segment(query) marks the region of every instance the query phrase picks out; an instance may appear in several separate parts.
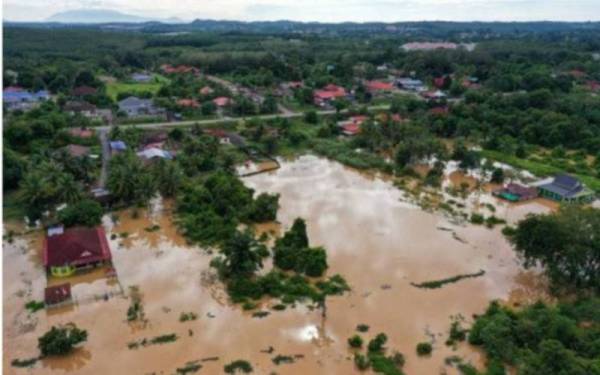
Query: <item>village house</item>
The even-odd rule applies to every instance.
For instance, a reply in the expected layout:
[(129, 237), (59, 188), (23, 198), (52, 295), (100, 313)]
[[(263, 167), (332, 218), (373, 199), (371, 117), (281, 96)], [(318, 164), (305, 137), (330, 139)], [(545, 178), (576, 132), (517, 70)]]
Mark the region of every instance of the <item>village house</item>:
[(396, 80), (396, 84), (401, 88), (410, 91), (419, 92), (426, 91), (427, 89), (423, 82), (421, 81), (422, 80), (405, 77)]
[(579, 180), (572, 176), (563, 174), (555, 176), (552, 180), (540, 182), (537, 186), (540, 196), (561, 202), (578, 203), (590, 203), (595, 199), (595, 195), (593, 191), (585, 187)]
[(196, 68), (191, 66), (185, 65), (171, 66), (173, 65), (167, 64), (163, 64), (165, 65), (161, 65), (161, 70), (166, 74), (182, 74), (191, 73), (196, 75), (200, 73), (199, 69)]
[(44, 302), (46, 307), (56, 307), (67, 304), (72, 302), (71, 286), (70, 283), (63, 283), (63, 284), (52, 286), (46, 287), (44, 291)]
[(68, 101), (63, 108), (65, 112), (72, 114), (80, 114), (85, 117), (93, 121), (104, 122), (102, 123), (111, 124), (113, 120), (112, 110), (108, 109), (99, 109), (94, 105), (84, 101)]
[(86, 139), (93, 137), (95, 133), (93, 129), (83, 128), (75, 127), (77, 128), (70, 128), (68, 131), (69, 135), (73, 137), (79, 138)]
[(149, 116), (164, 115), (165, 112), (163, 108), (161, 108), (154, 106), (152, 99), (141, 99), (135, 96), (131, 96), (118, 102), (119, 110), (126, 114), (129, 117)]
[(157, 147), (149, 147), (137, 152), (138, 157), (139, 157), (146, 163), (152, 162), (161, 159), (170, 160), (174, 157), (170, 152)]
[(198, 108), (199, 106), (199, 104), (197, 100), (195, 99), (184, 99), (186, 98), (177, 100), (177, 105), (181, 107), (188, 108)]
[(25, 90), (19, 87), (11, 86), (13, 87), (8, 87), (3, 90), (3, 102), (8, 110), (21, 110), (26, 111), (38, 107), (40, 103), (50, 99), (50, 94), (45, 90), (41, 90), (33, 93)]
[(111, 259), (111, 254), (110, 250), (103, 227), (99, 226), (94, 228), (82, 227), (77, 227), (65, 229), (55, 228), (49, 232), (44, 241), (43, 246), (43, 263), (49, 273), (57, 277), (63, 277), (72, 275), (76, 272), (110, 263)]
[(536, 198), (538, 195), (538, 191), (535, 187), (531, 187), (525, 186), (515, 183), (508, 183), (503, 187), (494, 191), (493, 195), (508, 201), (513, 202), (517, 202), (529, 200)]
[(152, 76), (148, 74), (144, 73), (134, 73), (131, 75), (131, 79), (136, 82), (141, 83), (147, 83), (151, 81), (152, 81)]
[(408, 52), (413, 51), (428, 51), (440, 49), (456, 49), (460, 46), (458, 44), (449, 42), (413, 42), (402, 45), (402, 49)]
[(206, 95), (204, 96), (210, 95), (215, 91), (209, 86), (203, 86), (199, 91), (201, 95)]
[(121, 152), (125, 151), (127, 147), (126, 146), (125, 142), (124, 142), (120, 140), (116, 140), (114, 141), (110, 141), (109, 144), (110, 149), (112, 154), (120, 153)]
[(80, 86), (75, 88), (71, 91), (71, 95), (77, 97), (96, 95), (98, 90), (95, 88), (88, 86)]
[(65, 147), (64, 149), (71, 157), (76, 158), (82, 158), (90, 155), (90, 148), (88, 147), (75, 144), (70, 144), (66, 146)]
[(428, 91), (421, 93), (421, 96), (426, 99), (431, 100), (440, 100), (446, 98), (447, 95), (440, 90), (435, 90), (437, 91)]
[(391, 83), (380, 81), (369, 81), (365, 83), (366, 90), (367, 89), (371, 94), (388, 93), (394, 90), (394, 85)]
[(359, 115), (357, 116), (352, 116), (346, 120), (338, 122), (337, 125), (341, 130), (342, 134), (349, 136), (353, 136), (360, 133), (362, 124), (368, 119), (368, 116)]
[(218, 108), (222, 108), (227, 106), (231, 104), (232, 102), (232, 100), (230, 98), (226, 97), (218, 97), (214, 99), (213, 98), (213, 102)]
[(334, 84), (327, 84), (323, 89), (314, 91), (313, 96), (314, 104), (320, 106), (324, 106), (329, 104), (333, 101), (339, 99), (347, 97), (347, 91), (342, 87), (338, 86)]

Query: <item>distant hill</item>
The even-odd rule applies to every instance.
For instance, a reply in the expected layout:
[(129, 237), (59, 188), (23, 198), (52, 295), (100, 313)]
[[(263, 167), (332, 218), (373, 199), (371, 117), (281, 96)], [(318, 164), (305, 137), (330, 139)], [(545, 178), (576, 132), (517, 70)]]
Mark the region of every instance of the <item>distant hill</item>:
[(46, 22), (66, 23), (77, 24), (123, 23), (141, 23), (157, 21), (168, 23), (177, 23), (182, 21), (176, 18), (160, 19), (144, 17), (128, 14), (113, 10), (105, 9), (80, 9), (78, 10), (71, 10), (57, 13), (46, 19)]

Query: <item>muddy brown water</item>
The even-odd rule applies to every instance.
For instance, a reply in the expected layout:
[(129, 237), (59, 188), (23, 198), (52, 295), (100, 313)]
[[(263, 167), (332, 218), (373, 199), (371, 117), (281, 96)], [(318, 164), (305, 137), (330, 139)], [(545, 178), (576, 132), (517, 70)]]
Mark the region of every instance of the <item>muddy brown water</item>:
[[(440, 215), (427, 213), (403, 201), (403, 193), (384, 179), (368, 178), (337, 163), (311, 156), (305, 156), (293, 161), (283, 162), (280, 170), (244, 179), (246, 184), (260, 192), (281, 193), (278, 224), (263, 225), (259, 230), (274, 233), (288, 228), (296, 217), (306, 218), (311, 244), (328, 248), (329, 274), (341, 273), (353, 288), (349, 294), (328, 298), (326, 318), (302, 305), (258, 319), (230, 304), (209, 266), (211, 256), (208, 251), (189, 245), (177, 232), (170, 215), (170, 204), (157, 201), (150, 210), (140, 210), (135, 218), (130, 210), (105, 219), (118, 281), (107, 278), (102, 269), (71, 280), (76, 303), (72, 306), (29, 315), (23, 306), (30, 299), (41, 300), (47, 280), (39, 259), (40, 231), (17, 238), (12, 244), (4, 243), (4, 346), (3, 367), (5, 373), (16, 374), (122, 374), (173, 373), (186, 362), (211, 357), (220, 357), (217, 361), (202, 362), (201, 374), (221, 374), (224, 364), (236, 359), (249, 359), (258, 374), (347, 374), (356, 372), (346, 340), (355, 333), (356, 324), (368, 324), (371, 330), (362, 337), (369, 339), (381, 331), (389, 336), (388, 348), (406, 354), (406, 374), (457, 373), (444, 365), (444, 358), (458, 354), (479, 367), (485, 360), (481, 352), (465, 344), (454, 350), (445, 346), (451, 316), (460, 314), (469, 322), (473, 314), (482, 313), (491, 299), (500, 299), (514, 303), (526, 303), (544, 296), (545, 285), (536, 273), (521, 268), (510, 246), (497, 229), (453, 225)], [(37, 356), (37, 338), (52, 326), (69, 322), (89, 331), (88, 341), (68, 357), (41, 360), (32, 370), (11, 368), (11, 359)], [(433, 290), (415, 288), (409, 283), (440, 279), (458, 274), (478, 272), (481, 268), (487, 272), (483, 277), (468, 279)], [(131, 324), (126, 321), (130, 286), (138, 286), (147, 322)], [(144, 347), (135, 350), (127, 349), (128, 342), (175, 332), (179, 337), (176, 342)], [(415, 347), (418, 342), (434, 341), (433, 355), (426, 358), (416, 357)], [(271, 360), (278, 354), (304, 356), (294, 363), (276, 366)], [(181, 323), (178, 319), (181, 312), (196, 312), (198, 320)], [(112, 292), (108, 300), (94, 298)], [(146, 231), (157, 224), (161, 229)], [(273, 347), (272, 354), (261, 352)]]

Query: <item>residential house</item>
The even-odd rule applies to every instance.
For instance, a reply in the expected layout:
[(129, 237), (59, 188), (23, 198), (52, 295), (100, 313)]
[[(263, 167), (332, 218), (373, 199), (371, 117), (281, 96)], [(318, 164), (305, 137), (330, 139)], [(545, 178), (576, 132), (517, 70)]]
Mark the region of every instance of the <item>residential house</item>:
[(199, 90), (200, 94), (206, 96), (210, 95), (215, 91), (209, 86), (204, 86)]
[(61, 277), (73, 275), (76, 271), (90, 268), (110, 263), (111, 259), (111, 254), (109, 245), (103, 227), (99, 226), (94, 228), (84, 227), (77, 227), (66, 229), (60, 233), (48, 234), (44, 241), (43, 248), (43, 263), (47, 270), (54, 276)]
[(421, 93), (421, 96), (429, 100), (440, 100), (446, 98), (447, 95), (440, 90), (435, 90), (437, 91), (428, 91)]
[(572, 176), (563, 174), (555, 176), (553, 180), (549, 181), (544, 181), (538, 185), (539, 195), (556, 201), (563, 202), (586, 203), (592, 202), (595, 198), (595, 195), (593, 191), (587, 188), (576, 178)]
[(67, 113), (74, 114), (80, 114), (85, 117), (93, 121), (97, 121), (102, 122), (107, 124), (111, 124), (113, 119), (112, 112), (110, 109), (99, 109), (94, 105), (84, 101), (69, 101), (65, 104), (64, 109)]
[(14, 87), (8, 87), (3, 90), (3, 102), (8, 110), (21, 110), (26, 111), (38, 107), (40, 103), (50, 99), (50, 95), (48, 91), (42, 90), (35, 92), (30, 92), (18, 87), (12, 86)]
[(64, 147), (65, 150), (71, 157), (76, 158), (82, 158), (90, 155), (90, 148), (88, 147), (74, 144), (70, 144)]
[(118, 140), (114, 141), (110, 141), (109, 143), (109, 146), (111, 150), (112, 155), (113, 154), (125, 151), (127, 147), (126, 146), (125, 142)]
[(139, 83), (147, 83), (151, 81), (152, 81), (152, 76), (148, 74), (144, 73), (133, 73), (131, 77), (132, 80)]
[(143, 99), (133, 96), (131, 96), (118, 102), (119, 110), (125, 113), (129, 117), (149, 116), (164, 115), (165, 112), (163, 108), (155, 107), (153, 103), (152, 99)]
[(588, 89), (589, 90), (593, 92), (599, 92), (600, 90), (600, 82), (598, 81), (590, 80), (586, 82), (586, 86)]
[(347, 97), (347, 91), (342, 87), (338, 86), (334, 84), (329, 84), (322, 89), (314, 91), (313, 96), (314, 104), (320, 106), (324, 106), (329, 104), (334, 100), (343, 98)]
[(391, 83), (380, 81), (369, 81), (365, 83), (365, 86), (368, 91), (373, 94), (392, 91), (394, 89), (394, 85)]
[(44, 302), (47, 307), (58, 307), (56, 306), (67, 304), (72, 302), (71, 286), (70, 283), (63, 283), (63, 284), (52, 286), (46, 287), (44, 291)]
[(343, 135), (352, 136), (357, 135), (361, 130), (362, 124), (369, 118), (366, 116), (360, 115), (358, 116), (353, 116), (346, 120), (338, 122), (337, 125), (341, 130)]
[(155, 161), (161, 159), (172, 160), (173, 156), (170, 152), (156, 147), (148, 147), (141, 151), (136, 154), (146, 163)]
[(448, 114), (449, 112), (449, 111), (448, 107), (442, 106), (440, 107), (435, 107), (430, 109), (429, 112), (430, 114), (438, 116), (444, 116)]
[(230, 98), (221, 96), (223, 97), (218, 97), (214, 99), (213, 98), (213, 102), (218, 108), (222, 108), (227, 106), (231, 104), (232, 102), (232, 100)]
[(166, 74), (184, 74), (191, 73), (196, 75), (200, 73), (199, 69), (196, 68), (191, 66), (185, 65), (171, 66), (173, 65), (167, 64), (163, 64), (165, 65), (161, 65), (161, 70)]
[(423, 82), (420, 80), (407, 77), (403, 77), (396, 80), (396, 83), (400, 88), (411, 91), (418, 92), (426, 91), (427, 89)]
[(188, 108), (198, 108), (199, 106), (199, 104), (197, 100), (195, 99), (180, 99), (177, 101), (177, 105), (181, 107)]
[(538, 195), (538, 189), (535, 187), (531, 187), (525, 186), (515, 183), (508, 183), (503, 187), (494, 191), (493, 195), (508, 201), (512, 202), (516, 202), (530, 200), (536, 198)]
[(96, 95), (98, 91), (96, 88), (88, 86), (81, 86), (74, 88), (71, 93), (72, 96), (79, 97), (87, 96)]
[(76, 128), (70, 128), (68, 131), (69, 135), (73, 137), (87, 139), (93, 137), (95, 133), (93, 129), (84, 128), (80, 128), (78, 127)]

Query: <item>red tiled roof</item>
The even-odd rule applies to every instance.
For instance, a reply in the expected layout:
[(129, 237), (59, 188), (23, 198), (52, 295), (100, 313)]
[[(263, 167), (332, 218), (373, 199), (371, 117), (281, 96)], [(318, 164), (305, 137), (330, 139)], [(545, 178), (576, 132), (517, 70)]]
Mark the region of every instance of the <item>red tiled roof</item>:
[(586, 84), (589, 90), (594, 91), (600, 91), (600, 82), (596, 81), (588, 81)]
[(183, 65), (173, 66), (169, 64), (165, 64), (161, 66), (161, 68), (164, 72), (169, 74), (180, 73), (197, 73), (200, 71), (196, 68), (191, 66)]
[(46, 237), (44, 241), (43, 252), (43, 259), (45, 267), (70, 265), (77, 266), (111, 259), (111, 255), (105, 232), (102, 227), (89, 228), (85, 227), (76, 227), (67, 229), (62, 234)]
[(74, 144), (70, 144), (65, 147), (65, 148), (70, 155), (75, 158), (84, 156), (89, 155), (90, 151), (89, 147)]
[(86, 86), (79, 86), (81, 87), (77, 87), (72, 90), (72, 95), (77, 96), (94, 95), (97, 93), (97, 89), (92, 87)]
[(197, 99), (179, 99), (177, 102), (178, 105), (184, 107), (198, 108), (199, 104), (196, 100)]
[(226, 97), (218, 97), (214, 99), (213, 98), (213, 103), (218, 106), (221, 107), (225, 106), (229, 104), (230, 104), (230, 98)]
[(208, 135), (213, 136), (219, 138), (226, 138), (227, 136), (227, 134), (225, 130), (221, 129), (205, 129), (204, 132), (205, 133)]
[(438, 77), (434, 78), (434, 86), (436, 86), (438, 88), (443, 88), (444, 84), (445, 84), (446, 78), (444, 77)]
[(342, 126), (343, 133), (347, 134), (348, 135), (355, 135), (359, 133), (360, 133), (360, 124), (353, 123), (351, 124), (347, 124)]
[(70, 128), (68, 133), (72, 136), (82, 138), (91, 138), (94, 134), (94, 130), (90, 129), (76, 128)]
[(333, 84), (329, 84), (321, 90), (315, 90), (314, 95), (315, 99), (327, 100), (346, 96), (346, 92), (344, 88)]
[(389, 91), (393, 89), (394, 87), (392, 83), (390, 83), (379, 81), (370, 81), (366, 83), (366, 85), (367, 89), (373, 91)]
[(212, 93), (214, 91), (211, 87), (207, 86), (205, 86), (200, 89), (200, 93), (203, 95), (207, 95)]
[(68, 282), (64, 284), (62, 284), (45, 288), (44, 294), (45, 296), (44, 300), (47, 305), (52, 305), (60, 303), (71, 299), (71, 286)]

